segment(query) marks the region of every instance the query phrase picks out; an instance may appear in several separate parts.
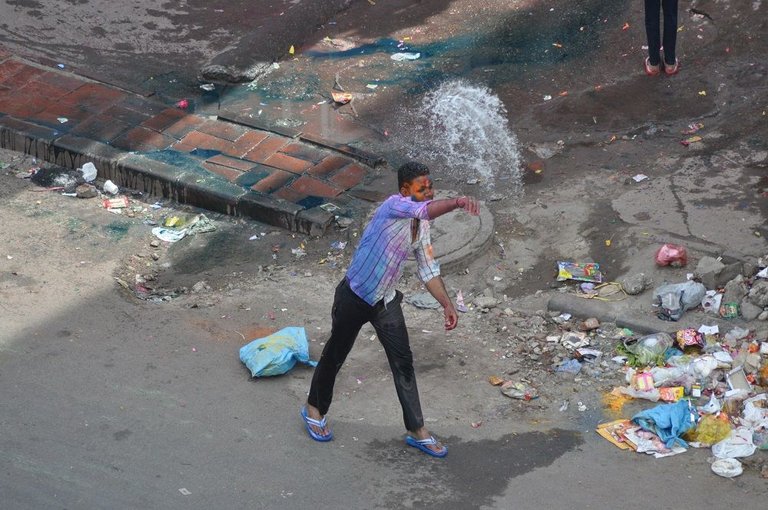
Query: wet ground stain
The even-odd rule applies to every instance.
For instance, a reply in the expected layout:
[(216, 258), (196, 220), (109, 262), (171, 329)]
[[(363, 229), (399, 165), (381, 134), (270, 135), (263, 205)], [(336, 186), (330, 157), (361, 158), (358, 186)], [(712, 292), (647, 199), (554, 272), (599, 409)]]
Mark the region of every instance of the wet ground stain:
[(375, 441), (369, 444), (366, 459), (381, 465), (390, 465), (402, 484), (395, 486), (385, 482), (374, 493), (386, 494), (381, 500), (376, 502), (377, 507), (396, 508), (408, 507), (428, 509), (432, 508), (449, 509), (477, 509), (492, 504), (494, 498), (503, 495), (509, 481), (516, 477), (550, 465), (563, 455), (579, 447), (584, 441), (580, 433), (561, 429), (552, 429), (545, 432), (536, 431), (518, 434), (508, 434), (496, 440), (462, 441), (454, 436), (445, 440), (450, 452), (446, 459), (436, 460), (406, 446), (400, 441)]
[[(355, 77), (344, 77), (349, 89), (364, 90), (368, 82), (382, 86), (400, 86), (410, 95), (421, 95), (447, 79), (480, 77), (483, 83), (492, 88), (526, 80), (533, 74), (539, 74), (555, 67), (562, 68), (570, 61), (583, 58), (597, 51), (605, 31), (603, 19), (616, 17), (628, 9), (629, 1), (623, 0), (608, 4), (591, 0), (575, 8), (558, 8), (559, 15), (553, 16), (548, 7), (540, 6), (532, 10), (518, 10), (484, 25), (476, 30), (424, 44), (408, 43), (389, 38), (383, 38), (342, 51), (306, 50), (302, 55), (317, 63), (324, 61), (342, 61), (377, 55), (393, 55), (397, 53), (420, 53), (419, 59), (393, 65), (389, 58), (369, 59)], [(286, 67), (288, 75), (281, 71), (264, 79), (256, 92), (262, 100), (268, 103), (277, 100), (287, 102), (305, 101), (316, 97), (323, 92), (317, 75), (305, 72), (299, 65)]]
[(131, 225), (129, 222), (121, 221), (114, 221), (104, 226), (103, 229), (106, 234), (108, 238), (114, 241), (119, 241), (123, 239), (128, 233)]

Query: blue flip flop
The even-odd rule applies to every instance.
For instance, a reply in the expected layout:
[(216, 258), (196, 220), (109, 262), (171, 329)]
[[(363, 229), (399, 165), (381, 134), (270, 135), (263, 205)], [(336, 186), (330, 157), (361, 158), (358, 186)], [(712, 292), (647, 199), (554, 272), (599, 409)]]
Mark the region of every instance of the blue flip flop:
[(323, 420), (316, 420), (308, 416), (307, 413), (306, 407), (302, 407), (301, 411), (301, 415), (305, 423), (306, 429), (310, 437), (316, 441), (321, 442), (326, 442), (333, 439), (333, 432), (329, 429), (327, 434), (319, 434), (312, 429), (312, 425), (325, 430), (327, 423), (326, 417), (321, 418)]
[(408, 445), (416, 448), (431, 456), (441, 458), (446, 456), (448, 452), (447, 447), (443, 446), (441, 450), (437, 451), (432, 450), (429, 446), (438, 444), (438, 441), (432, 436), (426, 439), (419, 440), (407, 435), (405, 440)]

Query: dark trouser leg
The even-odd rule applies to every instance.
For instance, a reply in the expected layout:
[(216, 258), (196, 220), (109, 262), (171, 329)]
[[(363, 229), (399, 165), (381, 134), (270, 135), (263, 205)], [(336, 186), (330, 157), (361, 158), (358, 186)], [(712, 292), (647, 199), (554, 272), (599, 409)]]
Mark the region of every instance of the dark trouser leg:
[(645, 23), (648, 47), (648, 53), (650, 64), (655, 66), (660, 64), (660, 40), (661, 36), (660, 31), (660, 16), (661, 0), (645, 0)]
[(676, 57), (676, 40), (678, 25), (678, 0), (663, 0), (662, 3), (664, 24), (663, 33), (664, 61), (674, 67)]
[(397, 297), (384, 308), (381, 304), (377, 305), (375, 315), (371, 322), (375, 329), (387, 356), (393, 376), (396, 390), (402, 409), (405, 426), (407, 430), (414, 431), (424, 426), (423, 418), (413, 365), (413, 358), (409, 343), (409, 338), (401, 306), (402, 294), (398, 292)]
[(332, 400), (335, 381), (337, 375), (352, 347), (363, 324), (369, 321), (373, 308), (355, 294), (349, 287), (344, 279), (336, 288), (332, 313), (332, 330), (331, 335), (325, 346), (314, 372), (308, 397), (308, 403), (318, 409), (321, 415), (325, 415), (328, 411)]

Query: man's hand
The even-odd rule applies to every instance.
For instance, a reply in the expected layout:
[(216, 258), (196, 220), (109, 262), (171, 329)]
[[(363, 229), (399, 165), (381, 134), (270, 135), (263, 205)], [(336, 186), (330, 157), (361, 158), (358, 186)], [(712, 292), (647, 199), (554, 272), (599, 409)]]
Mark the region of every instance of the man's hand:
[(425, 283), (427, 289), (444, 308), (445, 326), (446, 331), (454, 330), (458, 323), (458, 315), (452, 301), (448, 295), (441, 277), (437, 276)]
[(479, 205), (477, 199), (473, 197), (469, 196), (461, 196), (456, 199), (457, 206), (462, 209), (468, 213), (475, 216), (479, 215)]
[(458, 315), (452, 303), (448, 304), (450, 305), (444, 308), (445, 324), (445, 330), (448, 331), (455, 329), (458, 323)]

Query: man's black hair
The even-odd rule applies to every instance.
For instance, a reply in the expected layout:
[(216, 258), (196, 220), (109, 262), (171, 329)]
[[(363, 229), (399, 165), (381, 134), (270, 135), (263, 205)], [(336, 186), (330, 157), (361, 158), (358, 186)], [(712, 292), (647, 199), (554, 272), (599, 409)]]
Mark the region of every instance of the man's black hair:
[(398, 168), (398, 188), (399, 188), (417, 178), (425, 175), (429, 175), (429, 168), (424, 164), (414, 161), (409, 161)]

